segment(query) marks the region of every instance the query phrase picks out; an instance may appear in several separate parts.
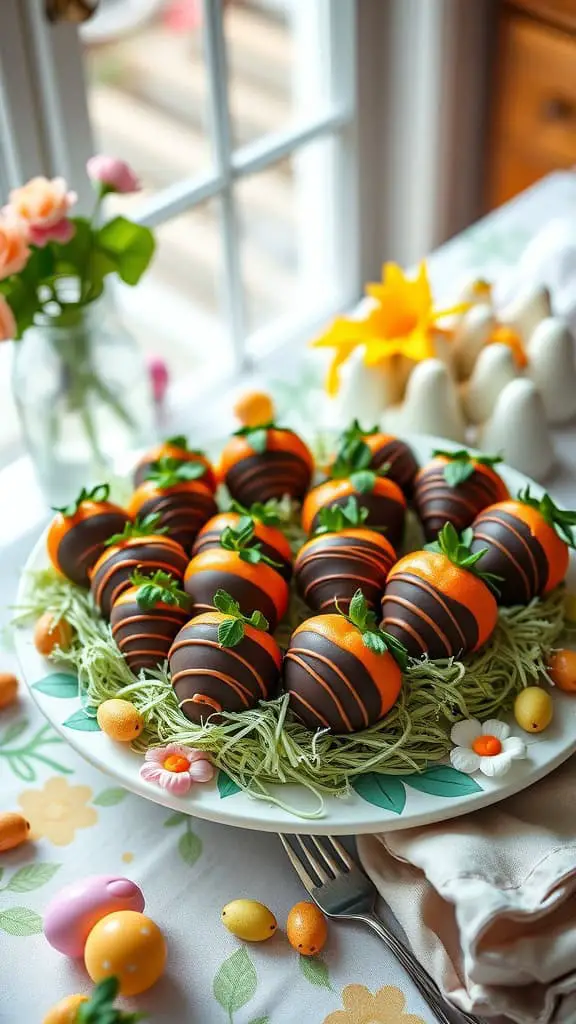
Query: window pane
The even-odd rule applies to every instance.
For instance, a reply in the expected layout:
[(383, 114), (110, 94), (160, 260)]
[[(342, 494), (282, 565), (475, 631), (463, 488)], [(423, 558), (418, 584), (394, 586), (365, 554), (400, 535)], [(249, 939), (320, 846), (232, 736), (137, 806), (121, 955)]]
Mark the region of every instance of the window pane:
[(230, 357), (229, 339), (221, 314), (219, 288), (222, 278), (222, 258), (219, 228), (219, 201), (212, 200), (160, 225), (155, 231), (157, 246), (153, 262), (137, 288), (119, 287), (118, 294), (125, 321), (141, 342), (147, 353), (161, 355), (168, 364), (174, 382), (200, 369), (227, 362)]
[[(90, 111), (97, 150), (128, 160), (141, 178), (148, 194), (207, 169), (212, 159), (207, 116), (207, 79), (203, 50), (200, 0), (101, 0), (96, 16), (82, 27)], [(128, 200), (115, 197), (113, 207), (125, 209)]]
[(299, 119), (311, 119), (324, 113), (328, 102), (327, 86), (328, 70), (323, 54), (328, 52), (328, 18), (326, 0), (225, 0), (224, 27), (227, 52), (231, 125), (234, 144), (239, 146), (271, 133), (283, 130)]
[(241, 236), (241, 258), (248, 328), (251, 333), (286, 314), (304, 316), (333, 301), (337, 287), (334, 265), (335, 259), (333, 231), (334, 215), (334, 194), (331, 184), (336, 142), (331, 138), (308, 145), (265, 171), (241, 180), (235, 185)]

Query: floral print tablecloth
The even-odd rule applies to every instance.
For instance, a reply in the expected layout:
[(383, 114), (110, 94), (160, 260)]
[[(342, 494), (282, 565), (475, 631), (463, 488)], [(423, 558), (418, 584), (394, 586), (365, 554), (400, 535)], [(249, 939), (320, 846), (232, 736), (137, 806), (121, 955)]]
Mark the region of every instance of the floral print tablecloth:
[[(305, 896), (275, 836), (216, 825), (176, 814), (127, 793), (104, 775), (85, 764), (46, 724), (25, 693), (14, 708), (0, 713), (0, 811), (20, 809), (31, 822), (34, 842), (0, 856), (0, 1024), (37, 1024), (51, 1005), (70, 992), (90, 990), (82, 965), (62, 957), (48, 946), (42, 935), (42, 913), (49, 899), (65, 884), (94, 872), (125, 874), (142, 886), (149, 914), (165, 933), (169, 951), (166, 974), (152, 990), (132, 1002), (155, 1024), (325, 1024), (432, 1024), (432, 1016), (405, 975), (376, 937), (353, 925), (330, 924), (328, 942), (320, 958), (302, 958), (289, 946), (284, 930), (288, 910)], [(455, 278), (473, 269), (488, 275), (514, 263), (526, 242), (547, 219), (576, 211), (576, 175), (556, 174), (516, 202), (451, 242), (432, 259), (431, 272), (439, 296), (449, 294)], [(280, 929), (270, 942), (249, 945), (239, 942), (220, 925), (220, 909), (227, 901), (242, 896), (259, 899), (273, 909)], [(21, 567), (42, 525), (44, 512), (38, 504), (37, 524), (16, 538), (8, 536), (0, 523), (2, 621), (7, 624)], [(308, 400), (318, 383), (319, 366), (309, 361), (297, 371), (293, 362), (268, 378), (280, 405), (305, 418)], [(0, 668), (10, 670), (15, 664), (6, 633)], [(574, 488), (574, 473), (564, 469), (563, 488)], [(27, 505), (27, 524), (34, 520)]]

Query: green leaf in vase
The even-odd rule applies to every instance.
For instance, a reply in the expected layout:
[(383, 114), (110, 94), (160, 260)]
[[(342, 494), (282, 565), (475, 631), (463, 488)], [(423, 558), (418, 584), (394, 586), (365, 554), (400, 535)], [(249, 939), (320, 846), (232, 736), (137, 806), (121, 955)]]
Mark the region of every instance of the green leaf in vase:
[(116, 270), (123, 281), (130, 285), (136, 285), (149, 264), (155, 249), (154, 237), (150, 229), (135, 223), (122, 216), (118, 216), (105, 224), (97, 233), (95, 247), (113, 262)]

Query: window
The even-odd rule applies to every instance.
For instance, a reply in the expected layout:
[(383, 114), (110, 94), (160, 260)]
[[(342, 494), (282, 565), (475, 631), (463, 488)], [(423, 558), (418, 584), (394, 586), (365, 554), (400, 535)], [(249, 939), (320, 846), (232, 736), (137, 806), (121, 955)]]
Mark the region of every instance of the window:
[[(79, 192), (82, 205), (91, 202), (82, 167), (92, 151), (105, 151), (129, 160), (142, 177), (145, 190), (136, 196), (110, 198), (110, 213), (122, 209), (156, 230), (158, 255), (138, 289), (118, 288), (118, 301), (128, 323), (148, 351), (162, 352), (171, 366), (176, 400), (189, 404), (193, 391), (256, 366), (264, 354), (309, 335), (334, 311), (356, 300), (360, 293), (355, 160), (355, 1), (347, 0), (101, 0), (96, 16), (81, 27), (47, 24), (43, 0), (2, 0), (0, 7), (0, 181), (4, 188), (37, 173), (64, 174)], [(0, 408), (7, 409), (8, 393), (1, 392)], [(8, 377), (0, 367), (0, 392)]]

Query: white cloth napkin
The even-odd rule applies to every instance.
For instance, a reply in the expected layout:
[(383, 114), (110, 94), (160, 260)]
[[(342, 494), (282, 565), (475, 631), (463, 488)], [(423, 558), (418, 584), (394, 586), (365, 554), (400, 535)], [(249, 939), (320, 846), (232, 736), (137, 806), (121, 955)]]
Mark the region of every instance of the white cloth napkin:
[(414, 952), (456, 1006), (480, 1016), (505, 1016), (520, 1024), (573, 1024), (576, 1020), (576, 756), (543, 781), (499, 805), (439, 825), (358, 838), (360, 860), (405, 931)]

